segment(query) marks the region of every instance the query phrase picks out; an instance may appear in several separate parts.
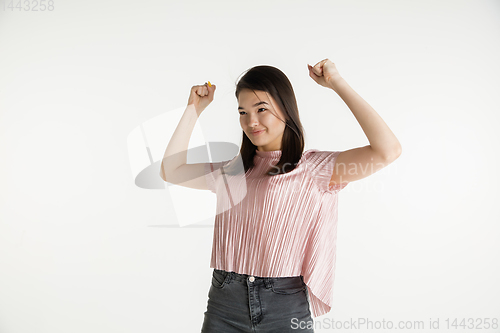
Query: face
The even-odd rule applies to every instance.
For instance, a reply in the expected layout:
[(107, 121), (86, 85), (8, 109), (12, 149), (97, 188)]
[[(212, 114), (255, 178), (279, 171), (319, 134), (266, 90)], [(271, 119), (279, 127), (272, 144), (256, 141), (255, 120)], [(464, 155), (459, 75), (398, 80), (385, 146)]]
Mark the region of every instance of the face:
[[(278, 107), (276, 102), (272, 96), (263, 91), (254, 91), (245, 89), (240, 92), (238, 99), (240, 118), (240, 125), (247, 136), (259, 151), (268, 151), (281, 150), (281, 142), (285, 126), (285, 118), (283, 113)], [(256, 130), (262, 131), (259, 133), (251, 133)]]

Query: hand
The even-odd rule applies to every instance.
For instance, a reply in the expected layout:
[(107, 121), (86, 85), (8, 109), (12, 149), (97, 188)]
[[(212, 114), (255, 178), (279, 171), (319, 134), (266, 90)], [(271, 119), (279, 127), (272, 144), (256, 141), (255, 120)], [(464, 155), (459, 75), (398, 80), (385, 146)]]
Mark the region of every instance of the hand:
[(338, 81), (342, 79), (339, 73), (336, 68), (335, 64), (328, 59), (324, 59), (313, 66), (308, 65), (309, 73), (310, 77), (317, 83), (322, 86), (329, 88), (333, 88), (333, 85)]
[(199, 116), (203, 110), (213, 101), (216, 85), (212, 84), (210, 88), (207, 82), (203, 85), (197, 85), (192, 87), (190, 95), (188, 101), (188, 105), (193, 105), (195, 108)]

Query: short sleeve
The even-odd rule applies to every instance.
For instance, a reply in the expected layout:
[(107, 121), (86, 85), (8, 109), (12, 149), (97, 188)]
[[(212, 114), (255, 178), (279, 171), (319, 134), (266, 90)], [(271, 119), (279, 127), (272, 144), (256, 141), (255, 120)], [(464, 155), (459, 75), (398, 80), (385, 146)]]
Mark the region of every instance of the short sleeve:
[(214, 193), (216, 193), (216, 183), (217, 179), (221, 176), (221, 168), (225, 166), (230, 162), (233, 160), (228, 160), (226, 161), (210, 163), (205, 163), (205, 175), (207, 186), (210, 191)]
[(312, 150), (307, 156), (307, 165), (308, 171), (313, 181), (320, 190), (331, 193), (337, 193), (350, 183), (348, 182), (342, 182), (342, 183), (330, 186), (329, 184), (333, 173), (336, 160), (341, 151), (326, 151)]

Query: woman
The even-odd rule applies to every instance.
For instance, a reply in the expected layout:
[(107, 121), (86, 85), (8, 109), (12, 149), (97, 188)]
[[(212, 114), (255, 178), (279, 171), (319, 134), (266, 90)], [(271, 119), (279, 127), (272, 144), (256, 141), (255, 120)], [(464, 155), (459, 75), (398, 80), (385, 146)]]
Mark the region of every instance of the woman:
[[(292, 86), (285, 74), (275, 67), (257, 66), (249, 69), (237, 84), (235, 93), (239, 104), (240, 123), (243, 133), (240, 153), (232, 160), (213, 163), (186, 164), (188, 142), (196, 120), (213, 99), (216, 86), (202, 85), (192, 87), (187, 108), (166, 150), (160, 173), (165, 181), (197, 189), (207, 189), (217, 194), (217, 210), (210, 267), (214, 268), (202, 332), (314, 332), (311, 314), (317, 317), (331, 310), (336, 251), (337, 193), (350, 182), (364, 178), (393, 162), (401, 153), (401, 147), (397, 139), (382, 119), (346, 82), (329, 59), (325, 59), (312, 66), (308, 65), (310, 77), (321, 86), (334, 90), (350, 108), (368, 138), (370, 145), (343, 151), (320, 151), (312, 148), (304, 152), (304, 135)], [(347, 170), (350, 165), (356, 166)]]

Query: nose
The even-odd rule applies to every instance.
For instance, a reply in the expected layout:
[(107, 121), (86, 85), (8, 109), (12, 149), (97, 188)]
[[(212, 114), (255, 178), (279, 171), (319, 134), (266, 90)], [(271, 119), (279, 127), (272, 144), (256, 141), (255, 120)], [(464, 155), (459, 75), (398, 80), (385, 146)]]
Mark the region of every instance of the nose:
[(255, 128), (259, 126), (258, 116), (255, 114), (251, 114), (248, 119), (249, 119), (248, 122), (249, 120), (248, 126), (252, 128)]

